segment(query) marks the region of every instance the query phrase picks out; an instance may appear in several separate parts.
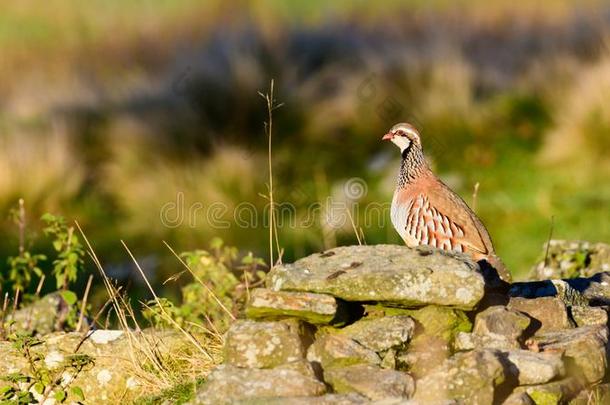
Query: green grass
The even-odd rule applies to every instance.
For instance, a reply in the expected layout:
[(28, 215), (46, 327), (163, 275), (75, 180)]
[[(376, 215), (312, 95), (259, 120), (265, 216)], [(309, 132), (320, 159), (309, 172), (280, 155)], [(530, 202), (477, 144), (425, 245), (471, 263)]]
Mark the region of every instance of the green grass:
[(142, 397), (134, 401), (133, 405), (158, 405), (168, 403), (179, 405), (187, 402), (193, 399), (196, 389), (204, 383), (204, 379), (200, 378), (195, 381), (177, 385), (158, 394)]

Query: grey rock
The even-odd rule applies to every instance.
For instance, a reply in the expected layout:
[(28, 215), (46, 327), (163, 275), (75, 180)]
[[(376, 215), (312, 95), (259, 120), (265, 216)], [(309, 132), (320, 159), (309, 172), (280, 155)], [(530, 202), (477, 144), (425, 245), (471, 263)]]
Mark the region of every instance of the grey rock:
[(439, 367), (421, 379), (417, 381), (416, 390), (414, 400), (423, 404), (434, 403), (451, 400), (463, 401), (464, 404), (489, 404), (493, 403), (495, 388), (505, 381), (504, 369), (498, 352), (490, 350), (475, 350), (465, 353), (459, 353), (448, 359)]
[(247, 317), (255, 319), (279, 319), (287, 317), (293, 317), (298, 318), (313, 324), (328, 324), (337, 317), (339, 305), (336, 299), (330, 295), (299, 292), (273, 291), (268, 289), (259, 288), (252, 291), (249, 301), (245, 310)]
[(316, 396), (324, 394), (326, 390), (323, 383), (311, 377), (289, 368), (280, 367), (269, 369), (257, 369), (241, 368), (225, 365), (220, 365), (210, 374), (202, 387), (198, 389), (192, 404), (229, 404), (234, 401), (251, 399), (261, 400), (265, 398), (298, 397)]
[(578, 326), (595, 325), (608, 325), (608, 312), (607, 308), (603, 307), (591, 307), (579, 306), (577, 307), (572, 307), (571, 312), (572, 318)]
[(20, 331), (28, 332), (32, 334), (43, 335), (62, 330), (63, 323), (71, 308), (64, 300), (59, 292), (55, 292), (44, 296), (38, 300), (35, 301), (10, 314), (6, 317), (6, 321), (14, 322), (12, 329)]
[(592, 325), (556, 332), (550, 332), (534, 336), (528, 340), (527, 344), (531, 350), (546, 352), (563, 353), (565, 357), (569, 358), (574, 368), (573, 370), (567, 369), (568, 375), (582, 375), (587, 382), (592, 383), (597, 383), (604, 377), (607, 364), (608, 354), (607, 350), (608, 340), (608, 330), (605, 326), (597, 325)]
[[(577, 292), (583, 297), (578, 299), (595, 305), (610, 305), (610, 272), (601, 272), (587, 278), (562, 279), (561, 281)], [(555, 280), (545, 280), (543, 281), (538, 281), (515, 283), (512, 284), (509, 291), (509, 295), (513, 297), (531, 298), (550, 297), (561, 295), (561, 291), (558, 292), (557, 287), (560, 284)]]
[[(37, 367), (46, 366), (52, 376), (61, 371), (75, 353), (75, 348), (80, 344), (78, 355), (87, 355), (93, 357), (93, 363), (85, 366), (70, 384), (70, 387), (79, 386), (82, 390), (87, 404), (108, 404), (131, 403), (137, 398), (149, 393), (149, 382), (133, 362), (131, 356), (136, 355), (136, 359), (144, 361), (139, 348), (146, 350), (154, 350), (156, 354), (165, 359), (175, 356), (188, 356), (189, 360), (202, 363), (208, 363), (209, 359), (194, 347), (192, 342), (179, 332), (171, 330), (164, 331), (148, 329), (140, 332), (131, 331), (127, 333), (122, 330), (95, 330), (83, 341), (84, 333), (55, 333), (44, 336), (42, 343), (31, 348), (32, 355), (41, 359)], [(29, 376), (32, 372), (25, 357), (13, 347), (12, 342), (0, 341), (0, 376), (15, 373)], [(68, 389), (67, 403), (75, 403), (80, 400)], [(69, 369), (62, 373), (65, 378), (72, 378), (75, 374)], [(211, 352), (214, 361), (220, 361), (219, 353)], [(202, 335), (194, 334), (195, 338), (201, 341), (205, 339)], [(36, 400), (42, 403), (42, 396), (35, 394)], [(49, 398), (53, 398), (54, 393), (50, 393)]]
[(379, 356), (373, 351), (344, 335), (336, 333), (332, 334), (324, 334), (316, 339), (316, 340), (309, 348), (307, 355), (307, 359), (311, 362), (319, 363), (325, 370), (334, 367), (342, 367), (357, 364), (380, 364), (381, 360)]
[(564, 280), (556, 279), (549, 280), (555, 288), (556, 292), (556, 296), (562, 300), (566, 306), (570, 307), (577, 306), (585, 306), (589, 305), (589, 301), (581, 292), (577, 290)]
[(292, 264), (276, 266), (267, 277), (267, 286), (275, 290), (312, 292), (329, 294), (347, 301), (378, 301), (406, 307), (416, 307), (432, 304), (441, 305), (469, 310), (475, 307), (484, 295), (484, 281), (477, 264), (464, 255), (455, 253), (449, 253), (434, 249), (413, 249), (403, 246), (377, 245), (340, 247), (321, 254), (315, 254), (299, 260)]
[(468, 351), (476, 348), (481, 349), (488, 349), (509, 350), (521, 348), (519, 342), (506, 336), (493, 333), (490, 333), (483, 335), (473, 333), (459, 332), (456, 336), (454, 343), (454, 350), (459, 351)]
[(605, 271), (610, 271), (610, 245), (602, 243), (594, 243), (583, 241), (551, 240), (548, 244), (548, 255), (546, 255), (547, 247), (547, 243), (543, 248), (543, 254), (538, 264), (535, 265), (532, 273), (534, 279), (542, 280), (556, 278), (572, 278), (581, 276), (585, 277), (589, 277), (597, 273)]
[(413, 393), (415, 387), (413, 378), (406, 373), (398, 371), (382, 369), (378, 367), (370, 365), (356, 365), (340, 368), (333, 368), (324, 371), (324, 378), (326, 382), (330, 384), (335, 392), (344, 393), (355, 392), (372, 400), (379, 400), (395, 398), (401, 399), (410, 397)]
[(378, 318), (364, 318), (342, 329), (340, 333), (354, 340), (367, 348), (377, 352), (384, 351), (393, 348), (403, 346), (411, 339), (415, 325), (414, 321), (409, 316), (390, 316)]
[(509, 372), (517, 378), (520, 385), (534, 385), (546, 383), (554, 379), (565, 375), (565, 368), (560, 354), (552, 353), (537, 353), (526, 350), (515, 350), (504, 353), (509, 364)]
[(530, 318), (517, 311), (506, 308), (502, 306), (493, 306), (477, 314), (474, 325), (473, 333), (483, 335), (492, 333), (502, 335), (514, 340), (521, 338), (524, 332), (530, 324)]
[(449, 308), (437, 306), (428, 306), (415, 310), (404, 310), (409, 316), (416, 320), (416, 327), (414, 335), (406, 351), (397, 356), (397, 362), (399, 366), (406, 369), (417, 378), (421, 377), (444, 362), (451, 354), (455, 336), (461, 332), (468, 332), (472, 330), (472, 324), (466, 315), (461, 311)]
[(224, 349), (225, 363), (239, 367), (262, 368), (272, 368), (287, 363), (296, 361), (305, 358), (306, 349), (311, 339), (309, 332), (303, 324), (296, 320), (287, 320), (275, 322), (260, 322), (248, 320), (237, 320), (226, 333)]
[(468, 350), (476, 347), (481, 348), (504, 349), (504, 350), (517, 349), (521, 348), (520, 341), (525, 331), (530, 325), (531, 319), (527, 316), (517, 311), (501, 306), (492, 306), (476, 315), (473, 331), (471, 335), (460, 333), (456, 340), (455, 346), (457, 350)]
[(556, 297), (527, 298), (517, 297), (511, 297), (507, 307), (510, 309), (524, 313), (539, 323), (539, 328), (535, 331), (538, 333), (568, 329), (574, 326), (569, 317), (567, 308), (563, 301)]

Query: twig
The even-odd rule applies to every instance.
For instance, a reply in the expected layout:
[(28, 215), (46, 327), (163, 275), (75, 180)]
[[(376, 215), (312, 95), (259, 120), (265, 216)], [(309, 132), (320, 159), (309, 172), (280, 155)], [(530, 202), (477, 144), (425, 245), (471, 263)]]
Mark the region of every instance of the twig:
[[(260, 92), (258, 94), (266, 100), (268, 116), (268, 120), (265, 124), (265, 130), (268, 140), (268, 159), (269, 181), (268, 185), (269, 199), (269, 216), (270, 220), (269, 233), (270, 265), (271, 269), (275, 265), (274, 258), (274, 249), (273, 244), (275, 240), (277, 250), (279, 255), (280, 248), (275, 219), (275, 211), (273, 191), (272, 151), (273, 116), (273, 111), (284, 104), (275, 104), (274, 95), (274, 80), (271, 79), (269, 93), (264, 94)], [(279, 261), (281, 265), (281, 255)]]
[(20, 198), (18, 202), (19, 206), (18, 220), (19, 236), (19, 257), (23, 257), (25, 250), (25, 229), (26, 223), (24, 203), (24, 199)]
[(213, 361), (212, 357), (191, 334), (184, 330), (167, 312), (161, 303), (159, 299), (151, 285), (142, 269), (130, 250), (127, 246), (123, 240), (121, 240), (121, 243), (131, 258), (146, 284), (152, 295), (157, 305), (166, 318), (169, 322), (186, 336), (209, 360)]
[(547, 240), (544, 264), (545, 269), (548, 265), (548, 257), (550, 245), (550, 241), (551, 241), (554, 229), (554, 216), (555, 215), (551, 216), (551, 223), (549, 231), (548, 239)]
[(76, 327), (76, 331), (80, 331), (84, 317), (84, 315), (88, 298), (89, 293), (93, 278), (93, 275), (89, 275), (89, 276), (83, 298), (78, 322)]
[(165, 245), (171, 252), (180, 262), (191, 274), (198, 283), (202, 285), (223, 310), (229, 315), (232, 320), (236, 319), (235, 317), (226, 307), (220, 300), (207, 284), (204, 283), (186, 263), (175, 251), (166, 241), (162, 241)]
[(346, 208), (347, 213), (351, 223), (352, 227), (357, 239), (359, 245), (362, 245), (362, 241), (361, 239), (357, 228), (351, 213), (351, 210), (348, 208)]

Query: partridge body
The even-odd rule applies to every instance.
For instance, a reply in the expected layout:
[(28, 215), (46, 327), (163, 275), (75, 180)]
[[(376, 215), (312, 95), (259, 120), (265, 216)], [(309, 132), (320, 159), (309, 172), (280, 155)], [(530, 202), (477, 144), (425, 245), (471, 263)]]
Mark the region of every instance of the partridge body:
[(397, 186), (393, 197), (391, 209), (391, 221), (407, 246), (427, 245), (446, 250), (451, 250), (467, 254), (477, 261), (484, 260), (495, 269), (504, 281), (510, 282), (510, 274), (500, 259), (496, 256), (492, 242), (488, 232), (480, 220), (462, 199), (433, 174), (425, 159), (418, 131), (411, 124), (401, 123), (394, 126), (382, 139), (390, 140), (400, 148), (402, 157)]

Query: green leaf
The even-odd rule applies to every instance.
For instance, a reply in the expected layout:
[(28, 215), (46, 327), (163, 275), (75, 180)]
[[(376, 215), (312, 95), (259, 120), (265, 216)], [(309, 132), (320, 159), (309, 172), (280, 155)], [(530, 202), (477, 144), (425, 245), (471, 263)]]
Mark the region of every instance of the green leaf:
[(78, 386), (73, 386), (75, 387), (71, 387), (71, 391), (73, 395), (77, 397), (80, 401), (84, 401), (85, 399), (85, 397), (82, 389)]
[(62, 250), (62, 242), (59, 240), (54, 240), (52, 244), (53, 244), (54, 249), (59, 252), (60, 251)]
[(4, 386), (0, 388), (0, 398), (8, 398), (13, 395), (11, 394), (14, 392), (14, 388), (10, 386)]
[(75, 305), (78, 299), (77, 295), (73, 292), (69, 290), (61, 291), (61, 295), (64, 300), (68, 305)]
[(45, 387), (45, 385), (41, 382), (37, 382), (33, 387), (36, 392), (41, 395), (43, 394)]
[(59, 402), (63, 402), (66, 398), (66, 392), (62, 390), (58, 391), (54, 394), (54, 396), (55, 400)]
[(210, 243), (210, 247), (213, 249), (220, 249), (223, 245), (224, 243), (222, 239), (218, 237), (214, 237), (211, 241)]

